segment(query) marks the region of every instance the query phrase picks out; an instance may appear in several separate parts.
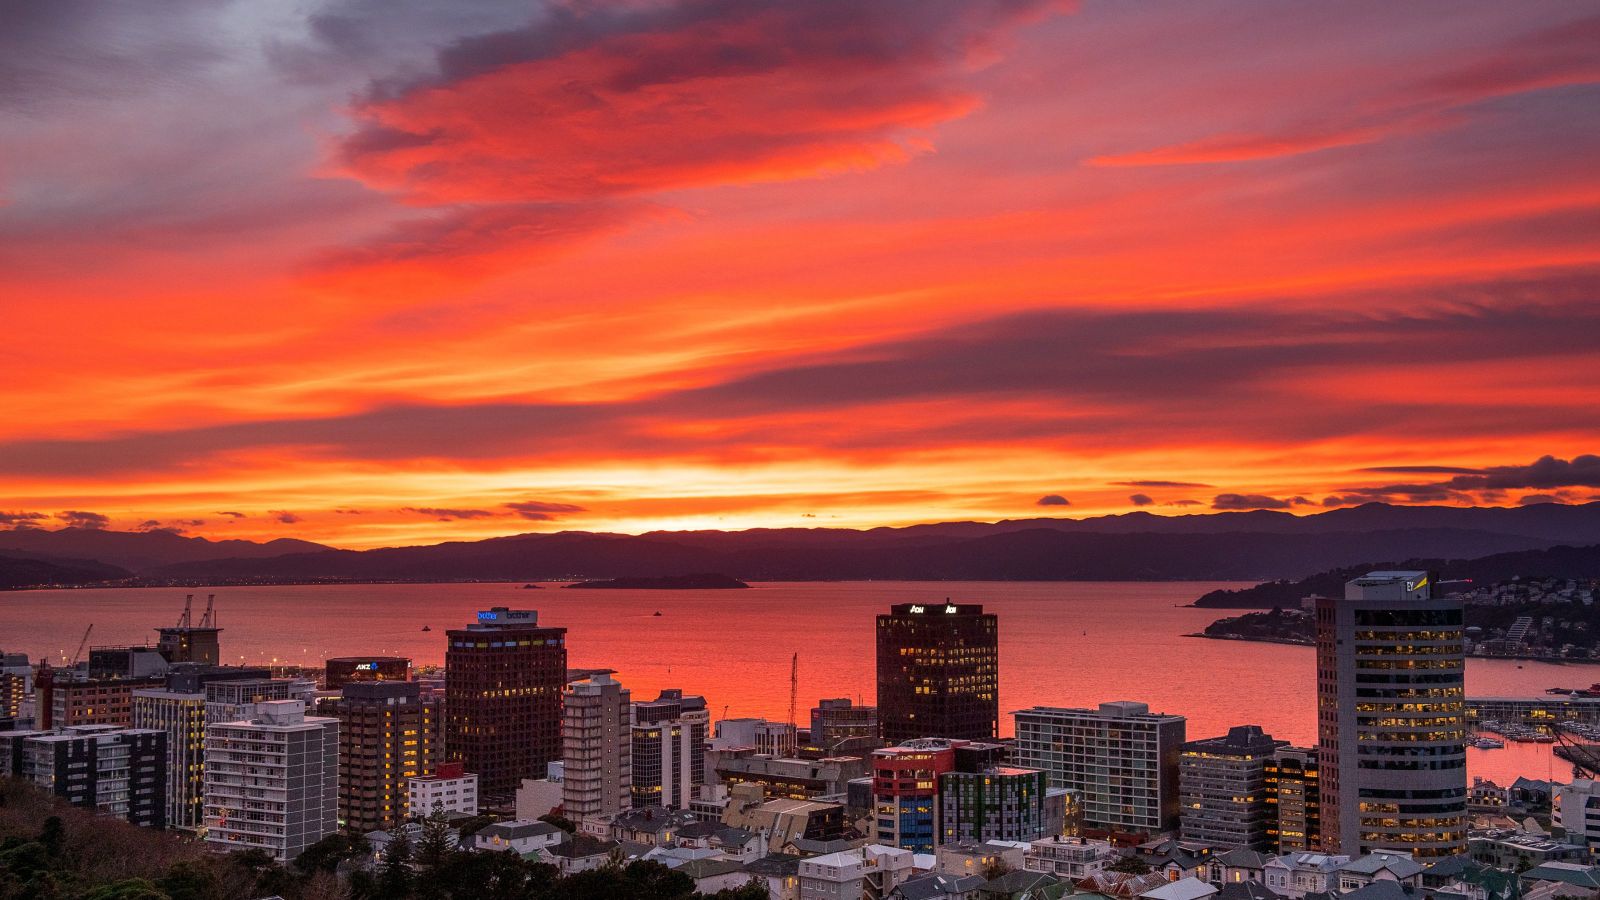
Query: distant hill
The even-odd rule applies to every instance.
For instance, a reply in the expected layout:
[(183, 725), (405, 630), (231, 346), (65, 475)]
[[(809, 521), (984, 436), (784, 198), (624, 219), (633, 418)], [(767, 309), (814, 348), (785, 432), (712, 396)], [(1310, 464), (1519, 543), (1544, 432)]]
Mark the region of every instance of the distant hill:
[(135, 571), (180, 563), (220, 559), (257, 559), (293, 553), (329, 550), (327, 546), (297, 539), (286, 538), (260, 543), (242, 540), (211, 540), (200, 537), (186, 537), (163, 531), (129, 532), (69, 527), (56, 530), (32, 529), (0, 531), (0, 551), (9, 551), (12, 556), (87, 559)]
[(1541, 539), (1445, 529), (1394, 532), (1307, 534), (1236, 532), (1217, 534), (1080, 534), (1038, 528), (966, 538), (927, 535), (919, 539), (886, 539), (857, 532), (834, 532), (826, 541), (813, 534), (791, 542), (769, 534), (750, 539), (731, 533), (714, 538), (695, 532), (681, 540), (667, 533), (639, 537), (578, 533), (528, 535), (475, 542), (364, 551), (330, 551), (251, 560), (217, 560), (166, 566), (144, 572), (147, 578), (190, 581), (276, 580), (477, 580), (530, 581), (635, 577), (724, 571), (744, 580), (1259, 580), (1294, 576), (1382, 556), (1400, 547), (1415, 555), (1477, 555), (1543, 546)]
[(14, 590), (23, 588), (57, 586), (77, 586), (127, 578), (132, 575), (127, 570), (93, 561), (65, 559), (44, 560), (0, 554), (0, 590)]
[(1418, 558), (1344, 566), (1303, 578), (1275, 580), (1244, 589), (1213, 591), (1197, 599), (1196, 606), (1213, 608), (1265, 609), (1297, 606), (1301, 598), (1309, 595), (1342, 596), (1344, 584), (1353, 578), (1374, 570), (1425, 570), (1437, 572), (1441, 581), (1467, 579), (1478, 585), (1522, 577), (1600, 578), (1600, 546), (1561, 546), (1542, 550), (1502, 553), (1472, 559)]
[(725, 575), (710, 573), (654, 577), (632, 577), (576, 582), (565, 585), (568, 589), (625, 589), (648, 590), (688, 590), (743, 589), (750, 588), (749, 584)]
[[(1383, 559), (1459, 560), (1550, 548), (1600, 544), (1600, 502), (1581, 505), (1542, 504), (1517, 508), (1408, 507), (1373, 504), (1300, 516), (1264, 511), (1158, 516), (1143, 512), (1083, 519), (1038, 518), (991, 523), (949, 522), (897, 528), (655, 532), (639, 535), (580, 532), (538, 533), (433, 545), (349, 551), (286, 538), (262, 544), (161, 534), (76, 530), (0, 532), (0, 553), (91, 559), (133, 571), (148, 583), (497, 580), (522, 582), (655, 577), (722, 571), (743, 580), (1290, 580)], [(1249, 596), (1226, 602), (1255, 603)]]

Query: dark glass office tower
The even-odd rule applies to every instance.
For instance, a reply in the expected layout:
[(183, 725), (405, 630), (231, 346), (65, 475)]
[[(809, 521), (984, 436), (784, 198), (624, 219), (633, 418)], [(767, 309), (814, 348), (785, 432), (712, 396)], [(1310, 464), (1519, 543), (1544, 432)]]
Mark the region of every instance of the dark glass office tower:
[(924, 737), (986, 741), (996, 736), (998, 725), (998, 639), (997, 616), (984, 613), (981, 604), (898, 604), (877, 618), (877, 671), (878, 713), (883, 739), (889, 745)]
[(562, 695), (566, 682), (566, 628), (538, 627), (536, 612), (499, 607), (477, 613), (477, 622), (465, 628), (447, 631), (445, 756), (450, 760), (463, 762), (465, 770), (478, 775), (480, 795), (488, 800), (509, 798), (523, 779), (544, 777), (547, 763), (562, 759)]

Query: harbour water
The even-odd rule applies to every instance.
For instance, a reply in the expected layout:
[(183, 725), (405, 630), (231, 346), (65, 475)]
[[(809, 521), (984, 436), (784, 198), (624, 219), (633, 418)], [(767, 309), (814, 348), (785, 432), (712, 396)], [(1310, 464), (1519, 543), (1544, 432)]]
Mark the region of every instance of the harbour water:
[[(1186, 604), (1222, 583), (946, 582), (759, 583), (749, 590), (675, 591), (524, 589), (521, 584), (435, 584), (231, 587), (199, 590), (215, 594), (225, 661), (318, 665), (327, 657), (372, 654), (408, 655), (419, 665), (443, 663), (446, 629), (470, 623), (476, 610), (498, 605), (538, 609), (542, 624), (567, 627), (570, 666), (613, 668), (637, 699), (671, 686), (706, 695), (714, 716), (788, 716), (790, 657), (798, 651), (800, 719), (821, 696), (874, 701), (874, 616), (896, 602), (978, 602), (1000, 615), (1002, 731), (1011, 730), (1009, 711), (1038, 704), (1079, 707), (1120, 698), (1148, 702), (1153, 710), (1186, 715), (1190, 738), (1213, 736), (1236, 724), (1259, 723), (1275, 736), (1305, 745), (1315, 739), (1313, 650), (1299, 646), (1190, 638), (1226, 611), (1189, 608)], [(59, 660), (70, 656), (92, 622), (91, 646), (153, 641), (153, 628), (176, 621), (186, 590), (126, 589), (0, 593), (0, 650)], [(1502, 660), (1470, 660), (1466, 671), (1469, 695), (1541, 695), (1546, 687), (1600, 681), (1600, 668)], [(1565, 780), (1569, 769), (1543, 745), (1511, 744), (1500, 750), (1469, 749), (1470, 773), (1505, 783), (1519, 775)]]

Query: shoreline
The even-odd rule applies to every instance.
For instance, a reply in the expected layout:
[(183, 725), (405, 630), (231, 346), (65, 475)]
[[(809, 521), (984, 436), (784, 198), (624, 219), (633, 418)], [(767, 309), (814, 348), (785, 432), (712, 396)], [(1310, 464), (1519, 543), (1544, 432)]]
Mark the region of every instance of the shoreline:
[[(1466, 659), (1503, 660), (1525, 662), (1536, 662), (1554, 665), (1587, 666), (1600, 666), (1600, 659), (1580, 659), (1534, 655), (1489, 655), (1468, 653)], [(1236, 641), (1256, 643), (1270, 643), (1306, 647), (1314, 647), (1316, 642), (1285, 638), (1252, 637), (1232, 634), (1216, 635), (1201, 633), (1186, 633), (1183, 637), (1228, 641)]]

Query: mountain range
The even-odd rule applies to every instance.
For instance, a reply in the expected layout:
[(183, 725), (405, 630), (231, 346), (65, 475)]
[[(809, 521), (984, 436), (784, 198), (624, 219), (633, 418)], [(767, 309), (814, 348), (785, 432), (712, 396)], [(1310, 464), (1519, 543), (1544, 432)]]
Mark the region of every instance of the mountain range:
[(1270, 511), (1158, 516), (1142, 512), (1082, 519), (1040, 518), (987, 523), (951, 522), (897, 528), (655, 532), (639, 535), (581, 532), (536, 533), (466, 542), (350, 551), (289, 538), (264, 543), (184, 537), (167, 533), (68, 529), (0, 532), (0, 551), (9, 559), (94, 561), (133, 572), (143, 582), (549, 580), (680, 575), (715, 571), (746, 580), (1288, 580), (1374, 560), (1474, 558), (1567, 545), (1600, 545), (1600, 502), (1577, 505), (1545, 504), (1514, 508), (1413, 507), (1372, 504), (1302, 516)]

